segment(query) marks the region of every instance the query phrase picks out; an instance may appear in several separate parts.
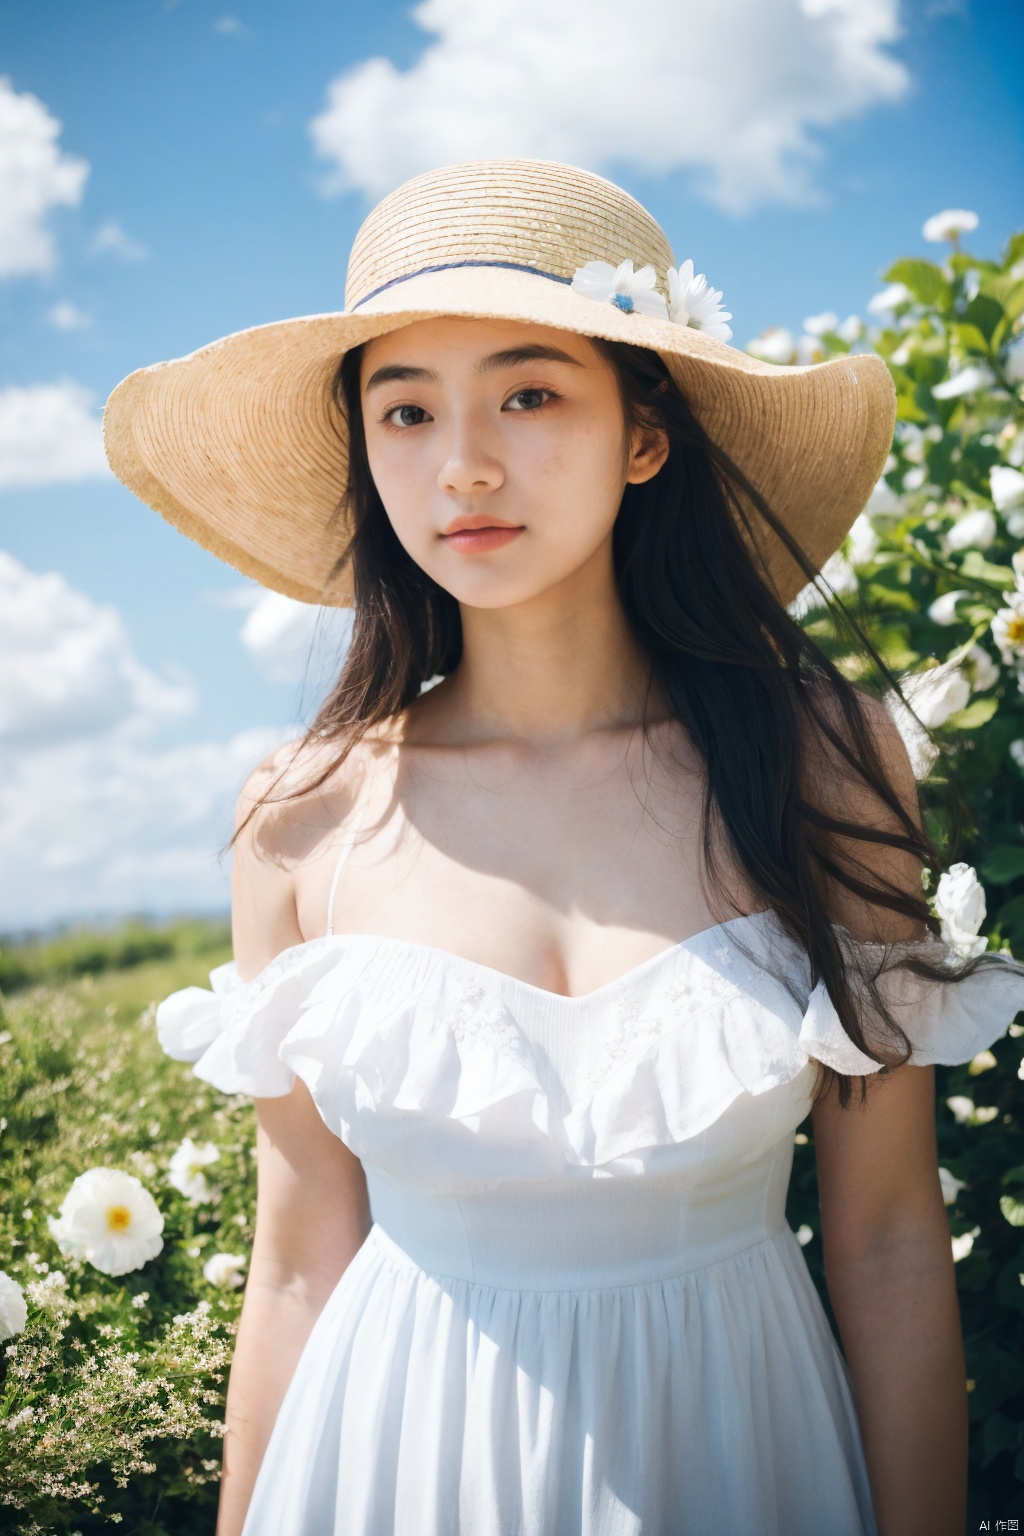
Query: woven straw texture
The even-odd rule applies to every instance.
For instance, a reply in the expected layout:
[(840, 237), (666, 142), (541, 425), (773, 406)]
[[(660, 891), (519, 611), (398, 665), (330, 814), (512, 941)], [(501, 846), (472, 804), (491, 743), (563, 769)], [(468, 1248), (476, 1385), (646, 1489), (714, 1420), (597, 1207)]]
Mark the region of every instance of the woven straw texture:
[[(109, 399), (103, 422), (107, 455), (117, 476), (178, 529), (248, 576), (297, 599), (343, 606), (351, 600), (348, 575), (329, 576), (349, 536), (341, 503), (348, 471), (345, 426), (329, 394), (332, 379), (346, 350), (404, 325), (439, 314), (489, 318), (546, 326), (653, 347), (664, 358), (708, 433), (739, 465), (818, 567), (837, 548), (877, 481), (890, 446), (895, 412), (894, 388), (882, 359), (858, 355), (807, 368), (778, 368), (689, 328), (595, 302), (559, 282), (593, 259), (654, 265), (662, 288), (672, 251), (659, 226), (634, 199), (601, 177), (548, 162), (505, 160), (451, 166), (410, 181), (374, 208), (356, 237), (349, 266), (347, 312), (278, 322), (228, 336), (182, 359), (140, 370), (121, 382)], [(807, 578), (767, 528), (759, 539), (777, 595), (788, 603)]]

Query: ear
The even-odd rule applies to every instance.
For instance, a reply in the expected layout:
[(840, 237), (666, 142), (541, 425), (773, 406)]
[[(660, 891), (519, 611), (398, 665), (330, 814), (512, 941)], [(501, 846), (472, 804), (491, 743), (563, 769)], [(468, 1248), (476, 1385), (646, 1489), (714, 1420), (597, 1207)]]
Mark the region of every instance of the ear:
[(637, 427), (633, 430), (626, 476), (627, 483), (641, 484), (653, 478), (663, 466), (669, 454), (669, 444), (667, 435), (663, 430)]

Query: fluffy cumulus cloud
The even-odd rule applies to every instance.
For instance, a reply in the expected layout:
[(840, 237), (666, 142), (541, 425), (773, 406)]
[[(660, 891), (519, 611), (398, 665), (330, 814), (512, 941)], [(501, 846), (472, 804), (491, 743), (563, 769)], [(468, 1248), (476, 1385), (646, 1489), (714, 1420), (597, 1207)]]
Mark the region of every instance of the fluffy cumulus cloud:
[(305, 683), (311, 687), (320, 687), (338, 672), (342, 653), (351, 632), (351, 612), (344, 610), (318, 607), (291, 599), (279, 593), (254, 588), (244, 589), (235, 596), (236, 605), (249, 609), (239, 635), (244, 646), (273, 680), (290, 684)]
[(33, 94), (17, 92), (8, 77), (0, 77), (0, 278), (52, 269), (57, 256), (47, 217), (53, 208), (64, 206), (77, 206), (90, 168), (85, 160), (65, 154), (59, 143), (61, 125)]
[(315, 148), (334, 168), (327, 189), (362, 189), (375, 197), (417, 172), (465, 158), (517, 155), (563, 160), (597, 169), (625, 166), (655, 176), (679, 169), (692, 171), (703, 194), (723, 208), (741, 211), (762, 202), (796, 202), (813, 194), (811, 169), (820, 152), (818, 132), (906, 93), (909, 75), (890, 49), (900, 36), (899, 0), (637, 0), (625, 11), (618, 0), (493, 0), (423, 0), (411, 14), (432, 40), (416, 63), (404, 71), (382, 56), (367, 60), (330, 83), (325, 110), (309, 125)]
[(103, 448), (100, 415), (95, 409), (92, 393), (74, 381), (0, 388), (0, 489), (74, 482), (110, 474)]
[(139, 661), (116, 611), (88, 600), (60, 575), (30, 572), (8, 555), (0, 553), (0, 868), (0, 930), (20, 930), (63, 917), (142, 910), (200, 909), (226, 906), (227, 878), (216, 853), (230, 832), (233, 799), (252, 765), (282, 738), (279, 732), (258, 728), (219, 742), (161, 743), (160, 726), (191, 711), (194, 693), (186, 680), (163, 680)]

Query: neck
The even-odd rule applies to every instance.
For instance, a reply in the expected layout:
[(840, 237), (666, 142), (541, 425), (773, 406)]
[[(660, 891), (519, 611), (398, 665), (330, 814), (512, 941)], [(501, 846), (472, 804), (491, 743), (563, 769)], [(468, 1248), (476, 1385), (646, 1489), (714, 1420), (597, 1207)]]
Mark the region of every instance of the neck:
[(610, 548), (573, 577), (528, 602), (503, 609), (462, 608), (463, 658), (445, 688), (447, 710), (472, 737), (512, 737), (541, 746), (567, 743), (597, 729), (638, 725), (643, 715), (648, 673), (647, 659), (628, 626), (615, 583)]

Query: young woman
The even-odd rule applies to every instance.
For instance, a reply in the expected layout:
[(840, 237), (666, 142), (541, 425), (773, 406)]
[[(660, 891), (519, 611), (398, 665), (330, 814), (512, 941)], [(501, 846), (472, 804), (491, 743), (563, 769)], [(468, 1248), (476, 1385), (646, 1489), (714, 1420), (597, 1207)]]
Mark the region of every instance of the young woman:
[[(867, 1536), (961, 1536), (965, 1506), (967, 1393), (949, 1236), (936, 1165), (933, 1063), (969, 1060), (1024, 1007), (1024, 968), (997, 954), (956, 965), (922, 896), (921, 869), (936, 870), (906, 754), (885, 710), (828, 662), (783, 606), (839, 544), (882, 469), (893, 427), (892, 389), (881, 361), (858, 356), (810, 369), (777, 369), (730, 348), (716, 300), (640, 206), (601, 178), (549, 163), (510, 161), (453, 166), (405, 185), (371, 213), (352, 250), (346, 312), (259, 328), (124, 382), (107, 407), (107, 449), (121, 478), (184, 531), (267, 585), (306, 600), (354, 604), (353, 638), (339, 681), (304, 739), (260, 767), (241, 796), (234, 864), (235, 967), (162, 1005), (162, 1042), (221, 1090), (253, 1094), (258, 1116), (259, 1219), (229, 1392), (219, 1536), (572, 1536)], [(795, 1128), (812, 1113), (829, 1290), (842, 1339), (841, 1355), (784, 1212)]]

